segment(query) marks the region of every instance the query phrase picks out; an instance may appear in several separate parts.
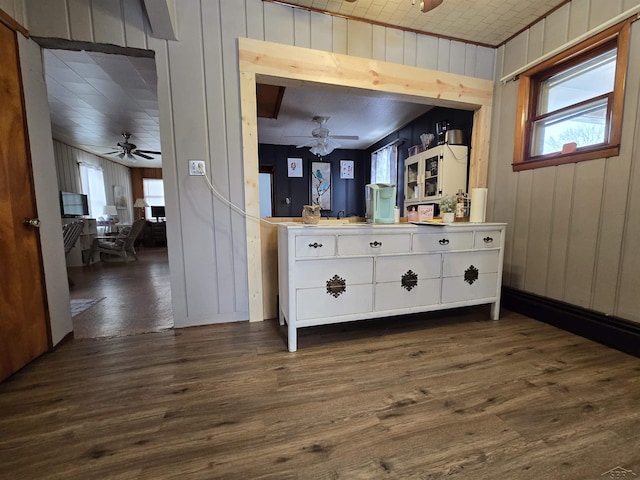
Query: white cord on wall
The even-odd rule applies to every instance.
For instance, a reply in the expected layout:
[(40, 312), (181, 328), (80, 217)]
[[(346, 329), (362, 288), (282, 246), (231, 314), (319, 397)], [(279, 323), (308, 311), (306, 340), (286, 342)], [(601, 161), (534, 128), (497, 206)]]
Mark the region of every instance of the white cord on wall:
[(207, 175), (203, 168), (202, 163), (198, 163), (198, 169), (199, 173), (203, 176), (209, 188), (214, 195), (221, 201), (232, 209), (246, 218), (250, 219), (264, 222), (273, 225), (279, 225), (281, 222), (273, 222), (260, 217), (249, 214), (241, 208), (237, 206), (227, 199), (220, 193), (216, 189)]

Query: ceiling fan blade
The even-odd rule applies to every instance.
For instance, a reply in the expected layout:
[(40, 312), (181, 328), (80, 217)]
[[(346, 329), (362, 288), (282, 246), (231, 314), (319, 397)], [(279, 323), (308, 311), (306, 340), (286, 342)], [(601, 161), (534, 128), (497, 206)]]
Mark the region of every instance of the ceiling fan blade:
[(120, 150), (115, 150), (117, 151), (113, 151), (104, 153), (104, 155), (109, 155), (118, 153), (122, 153), (121, 152)]
[(330, 135), (330, 137), (334, 139), (347, 140), (359, 140), (359, 136), (349, 135)]
[[(139, 151), (133, 151), (132, 153), (148, 160), (153, 160), (154, 158), (150, 156), (144, 154)], [(131, 158), (133, 158), (132, 156)]]
[(139, 149), (134, 152), (135, 153), (137, 152), (149, 154), (161, 155), (161, 152), (159, 151), (155, 151), (139, 150)]
[(301, 148), (310, 147), (317, 144), (318, 143), (317, 140), (313, 139), (315, 140), (310, 140), (303, 144), (297, 145), (296, 144), (296, 148)]

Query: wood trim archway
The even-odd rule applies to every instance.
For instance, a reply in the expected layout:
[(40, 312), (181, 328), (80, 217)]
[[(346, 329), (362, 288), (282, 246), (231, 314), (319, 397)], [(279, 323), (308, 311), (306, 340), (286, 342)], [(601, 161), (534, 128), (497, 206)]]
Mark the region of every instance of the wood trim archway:
[[(486, 186), (489, 149), (489, 137), (493, 88), (493, 81), (339, 54), (249, 39), (239, 38), (239, 62), (245, 201), (245, 210), (250, 216), (259, 217), (258, 160), (256, 82), (275, 85), (332, 88), (347, 92), (351, 89), (364, 90), (373, 95), (392, 95), (404, 101), (474, 111), (474, 127), (471, 144), (469, 189)], [(250, 321), (263, 321), (263, 295), (259, 221), (247, 220), (246, 233)]]

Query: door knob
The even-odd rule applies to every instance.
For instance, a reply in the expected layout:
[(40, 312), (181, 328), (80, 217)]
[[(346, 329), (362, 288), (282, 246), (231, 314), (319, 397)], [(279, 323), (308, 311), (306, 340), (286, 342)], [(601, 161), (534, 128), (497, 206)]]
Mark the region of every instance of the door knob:
[(37, 218), (32, 218), (30, 219), (25, 219), (23, 220), (23, 224), (26, 226), (34, 227), (35, 228), (39, 228), (40, 226), (40, 220)]

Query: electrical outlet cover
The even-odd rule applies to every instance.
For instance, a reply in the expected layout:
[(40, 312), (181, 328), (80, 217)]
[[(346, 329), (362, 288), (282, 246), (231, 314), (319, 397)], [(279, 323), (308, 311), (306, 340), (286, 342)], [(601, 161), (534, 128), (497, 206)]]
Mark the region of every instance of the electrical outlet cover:
[[(189, 175), (192, 176), (201, 176), (205, 174), (205, 162), (202, 160), (189, 160)], [(200, 172), (199, 165), (201, 166), (201, 170)]]

